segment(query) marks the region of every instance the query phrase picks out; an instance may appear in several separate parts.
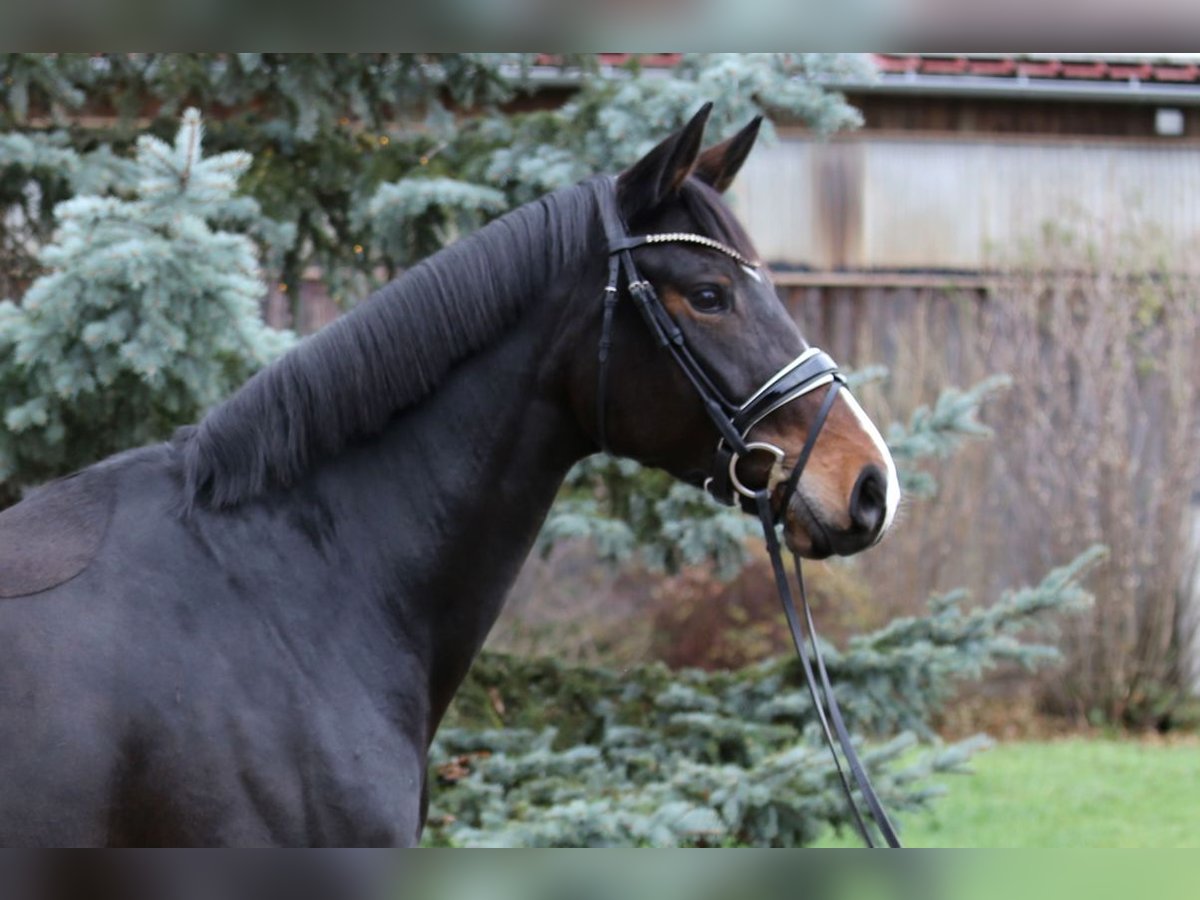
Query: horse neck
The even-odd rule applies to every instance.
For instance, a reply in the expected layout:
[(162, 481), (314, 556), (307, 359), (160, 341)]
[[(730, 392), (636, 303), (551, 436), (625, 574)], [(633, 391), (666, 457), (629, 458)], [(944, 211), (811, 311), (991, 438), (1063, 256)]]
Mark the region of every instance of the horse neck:
[(521, 322), (498, 342), (462, 362), (427, 400), (399, 415), (381, 435), (322, 467), (317, 488), (344, 530), (357, 564), (370, 578), (369, 592), (385, 604), (414, 653), (427, 660), (434, 727), (498, 616), (506, 596), (571, 465), (593, 449), (561, 399), (562, 349), (555, 346), (562, 306), (552, 299), (533, 303)]

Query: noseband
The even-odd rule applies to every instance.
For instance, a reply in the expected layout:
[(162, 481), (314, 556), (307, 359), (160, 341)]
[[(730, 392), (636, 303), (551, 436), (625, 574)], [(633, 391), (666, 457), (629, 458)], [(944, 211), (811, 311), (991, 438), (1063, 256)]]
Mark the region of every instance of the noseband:
[[(813, 658), (820, 677), (819, 685), (795, 607), (776, 529), (777, 521), (783, 518), (822, 429), (845, 380), (830, 355), (811, 347), (778, 371), (744, 402), (729, 401), (693, 355), (684, 335), (649, 282), (640, 276), (631, 254), (634, 249), (657, 244), (687, 243), (726, 255), (757, 277), (760, 263), (709, 237), (691, 233), (663, 233), (630, 237), (617, 205), (615, 178), (601, 176), (588, 182), (596, 199), (608, 246), (608, 278), (604, 293), (598, 357), (597, 433), (602, 449), (608, 450), (606, 423), (607, 372), (611, 347), (614, 311), (621, 296), (620, 281), (623, 273), (627, 293), (660, 347), (665, 348), (696, 391), (720, 438), (703, 488), (718, 501), (757, 514), (762, 525), (782, 603), (814, 705), (857, 828), (869, 848), (876, 845), (858, 807), (833, 741), (834, 730), (853, 776), (888, 847), (902, 846), (852, 745), (826, 669), (804, 587), (799, 555), (792, 553)], [(751, 431), (775, 411), (826, 385), (830, 386), (809, 428), (802, 448), (789, 473), (785, 467), (786, 451), (768, 442), (748, 440)], [(774, 457), (765, 486), (756, 489), (743, 484), (737, 472), (739, 460), (754, 453), (766, 453)], [(782, 483), (784, 487), (776, 515), (771, 497)]]

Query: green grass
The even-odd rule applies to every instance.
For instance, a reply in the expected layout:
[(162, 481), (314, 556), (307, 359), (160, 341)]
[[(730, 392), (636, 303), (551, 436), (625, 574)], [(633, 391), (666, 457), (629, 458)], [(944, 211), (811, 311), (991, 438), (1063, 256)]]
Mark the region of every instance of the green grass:
[[(901, 823), (904, 844), (914, 847), (1158, 847), (1167, 848), (1200, 847), (1200, 744), (1193, 742), (1169, 744), (1079, 738), (1049, 742), (1001, 744), (973, 758), (974, 775), (940, 778), (950, 792), (934, 801), (929, 812), (908, 814)], [(828, 838), (822, 847), (860, 846), (850, 833)]]

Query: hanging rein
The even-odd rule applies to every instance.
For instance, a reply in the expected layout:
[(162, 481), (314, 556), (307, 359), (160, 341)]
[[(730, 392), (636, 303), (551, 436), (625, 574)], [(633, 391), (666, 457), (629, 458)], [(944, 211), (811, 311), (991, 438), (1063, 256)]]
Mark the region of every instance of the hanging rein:
[[(598, 353), (597, 430), (601, 446), (607, 451), (606, 396), (614, 311), (621, 296), (620, 284), (623, 273), (626, 291), (660, 347), (667, 350), (696, 391), (720, 436), (704, 489), (724, 505), (738, 504), (759, 517), (771, 561), (776, 585), (812, 700), (855, 824), (868, 848), (877, 845), (855, 798), (834, 741), (835, 732), (854, 781), (866, 803), (870, 815), (888, 847), (902, 846), (853, 746), (830, 681), (803, 582), (801, 562), (797, 553), (791, 553), (805, 622), (800, 622), (782, 555), (771, 498), (778, 485), (784, 485), (779, 510), (786, 510), (835, 400), (847, 384), (832, 358), (817, 348), (809, 348), (775, 374), (744, 402), (730, 401), (714, 383), (692, 353), (684, 335), (649, 282), (641, 278), (630, 251), (643, 246), (668, 243), (688, 243), (724, 254), (756, 275), (761, 265), (713, 238), (691, 233), (663, 233), (631, 237), (617, 207), (615, 178), (607, 177), (590, 181), (599, 208), (608, 246), (608, 281), (604, 290), (601, 334)], [(795, 464), (786, 472), (784, 450), (770, 443), (747, 440), (751, 430), (772, 412), (824, 386), (828, 387)], [(755, 453), (765, 453), (774, 457), (766, 485), (758, 489), (745, 486), (737, 475), (738, 461)]]

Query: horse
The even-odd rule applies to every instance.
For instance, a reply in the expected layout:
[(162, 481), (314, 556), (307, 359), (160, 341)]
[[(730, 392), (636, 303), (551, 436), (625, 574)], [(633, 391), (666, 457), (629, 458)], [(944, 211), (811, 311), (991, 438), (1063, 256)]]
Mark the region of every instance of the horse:
[[(610, 258), (599, 197), (609, 196), (634, 241), (626, 247), (708, 381), (727, 396), (743, 397), (811, 350), (755, 258), (751, 241), (722, 198), (756, 141), (760, 118), (729, 139), (702, 150), (709, 105), (618, 176), (598, 176), (515, 209), (421, 262), (248, 380), (239, 390), (164, 442), (124, 452), (36, 490), (0, 517), (0, 844), (102, 846), (407, 846), (419, 843), (428, 802), (427, 755), (432, 736), (495, 620), (569, 468), (602, 447), (700, 487), (709, 480), (713, 444), (723, 438), (695, 384), (667, 352), (626, 290), (603, 290)], [(769, 453), (735, 459), (736, 483), (772, 492), (787, 545), (807, 558), (856, 553), (876, 543), (891, 522), (899, 496), (894, 463), (878, 431), (849, 394), (831, 384), (771, 410), (744, 437), (780, 448), (777, 463), (797, 459), (824, 394), (824, 425), (801, 478), (790, 493), (772, 477)]]

